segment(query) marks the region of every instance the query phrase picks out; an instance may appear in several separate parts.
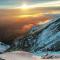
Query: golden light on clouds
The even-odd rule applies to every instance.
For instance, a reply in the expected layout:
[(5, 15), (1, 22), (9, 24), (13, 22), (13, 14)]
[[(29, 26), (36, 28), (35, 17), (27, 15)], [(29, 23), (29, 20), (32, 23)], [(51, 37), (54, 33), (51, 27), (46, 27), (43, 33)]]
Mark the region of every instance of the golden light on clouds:
[[(15, 8), (20, 9), (21, 14), (15, 17), (18, 17), (18, 18), (26, 18), (26, 17), (39, 17), (39, 16), (44, 16), (44, 14), (57, 14), (60, 13), (60, 11), (51, 11), (51, 12), (50, 11), (47, 11), (47, 12), (40, 12), (41, 10), (39, 10), (39, 13), (38, 13), (37, 7), (57, 7), (58, 6), (59, 7), (60, 6), (60, 1), (52, 1), (52, 2), (47, 2), (47, 3), (37, 3), (37, 4), (29, 5), (27, 3), (24, 3), (21, 6), (18, 6)], [(34, 10), (35, 9), (35, 10)], [(33, 10), (34, 10), (34, 11)]]
[(60, 10), (54, 10), (56, 11), (53, 10), (51, 11), (49, 11), (48, 14), (60, 14)]
[(16, 8), (27, 9), (39, 7), (60, 7), (60, 1), (51, 1), (53, 2), (41, 3), (40, 3), (29, 5), (27, 3), (23, 3), (21, 6), (17, 6)]
[(15, 17), (22, 18), (33, 17), (45, 16), (44, 15), (43, 13), (37, 13), (35, 14), (27, 14), (23, 15), (25, 14), (17, 16)]
[(34, 7), (60, 7), (60, 1), (51, 1), (53, 2), (41, 3), (42, 4), (39, 3), (34, 5)]
[(47, 20), (43, 22), (39, 22), (38, 25), (45, 24), (49, 22), (49, 20)]

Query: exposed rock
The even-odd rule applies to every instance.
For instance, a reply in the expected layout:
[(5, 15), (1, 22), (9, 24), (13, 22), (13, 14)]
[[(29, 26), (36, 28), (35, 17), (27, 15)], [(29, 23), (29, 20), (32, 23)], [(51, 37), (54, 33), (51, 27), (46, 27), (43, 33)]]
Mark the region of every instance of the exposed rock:
[(0, 60), (6, 60), (1, 58), (0, 58)]

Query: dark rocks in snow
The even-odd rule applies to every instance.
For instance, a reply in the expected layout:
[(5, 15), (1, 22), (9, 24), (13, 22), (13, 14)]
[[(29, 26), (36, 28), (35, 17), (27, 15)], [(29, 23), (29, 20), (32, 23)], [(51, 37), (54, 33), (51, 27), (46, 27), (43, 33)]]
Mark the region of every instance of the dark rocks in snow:
[(0, 58), (0, 60), (6, 60), (1, 58)]

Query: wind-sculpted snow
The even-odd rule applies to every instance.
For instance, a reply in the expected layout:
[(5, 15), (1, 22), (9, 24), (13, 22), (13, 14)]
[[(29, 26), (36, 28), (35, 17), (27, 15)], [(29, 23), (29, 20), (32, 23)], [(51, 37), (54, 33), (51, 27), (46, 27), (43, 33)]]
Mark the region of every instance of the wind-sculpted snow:
[[(40, 30), (39, 31), (40, 27), (38, 29), (34, 30), (35, 32), (33, 33), (32, 31), (31, 35), (30, 33), (25, 36), (26, 37), (16, 39), (14, 43), (17, 49), (17, 47), (20, 47), (21, 50), (28, 51), (33, 53), (39, 51), (60, 51), (60, 19), (56, 19), (58, 20), (53, 20), (55, 21), (49, 24), (44, 28)], [(34, 28), (36, 28), (35, 26)], [(31, 31), (30, 30), (30, 32), (31, 32)], [(36, 31), (37, 31), (38, 32), (36, 32)]]

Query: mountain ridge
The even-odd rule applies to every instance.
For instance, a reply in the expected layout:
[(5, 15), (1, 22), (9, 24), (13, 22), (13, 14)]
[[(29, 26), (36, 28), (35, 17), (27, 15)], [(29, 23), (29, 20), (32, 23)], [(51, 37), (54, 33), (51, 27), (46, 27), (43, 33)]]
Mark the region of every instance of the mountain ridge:
[[(33, 52), (36, 51), (34, 52), (39, 51), (47, 51), (45, 50), (54, 51), (55, 50), (56, 51), (60, 50), (59, 46), (60, 46), (60, 44), (58, 47), (57, 44), (59, 41), (60, 43), (60, 37), (58, 39), (58, 36), (60, 36), (60, 29), (59, 30), (60, 24), (60, 18), (54, 21), (51, 22), (53, 23), (50, 23), (40, 31), (39, 32), (38, 30), (36, 35), (35, 32), (31, 34), (27, 34), (24, 38), (16, 40), (15, 44), (18, 40), (20, 43), (19, 43), (18, 48), (20, 45), (21, 49), (21, 50)], [(22, 45), (20, 44), (21, 43), (22, 43)], [(56, 40), (57, 39), (59, 40)], [(21, 42), (21, 41), (22, 41), (23, 42)], [(17, 45), (16, 44), (16, 46), (17, 46)]]

